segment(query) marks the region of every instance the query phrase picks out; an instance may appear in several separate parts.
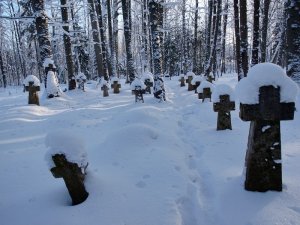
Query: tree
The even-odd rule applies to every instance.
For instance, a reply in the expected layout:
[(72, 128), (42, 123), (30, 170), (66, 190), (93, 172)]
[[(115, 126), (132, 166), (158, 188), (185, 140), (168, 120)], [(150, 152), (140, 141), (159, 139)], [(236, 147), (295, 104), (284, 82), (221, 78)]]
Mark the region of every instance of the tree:
[(251, 65), (253, 66), (257, 64), (258, 64), (259, 60), (259, 19), (260, 13), (259, 15), (260, 9), (260, 0), (254, 0), (254, 4), (253, 21), (253, 37), (252, 54), (252, 60)]
[(248, 35), (247, 16), (247, 1), (243, 0), (240, 0), (240, 29), (241, 45), (240, 43), (241, 49), (241, 54), (242, 72), (243, 72), (242, 76), (245, 77), (247, 76), (248, 70), (249, 69), (248, 62)]
[(165, 101), (165, 94), (164, 83), (162, 77), (162, 52), (161, 54), (162, 40), (163, 18), (164, 10), (163, 6), (164, 0), (149, 0), (149, 7), (151, 31), (152, 41), (153, 56), (154, 72), (154, 97), (160, 99), (161, 101)]
[(286, 4), (287, 18), (286, 38), (287, 46), (287, 75), (289, 76), (297, 82), (300, 83), (300, 22), (299, 18), (300, 8), (300, 1), (298, 0), (287, 0)]
[(239, 13), (239, 9), (238, 0), (234, 0), (234, 19), (235, 37), (235, 43), (236, 67), (237, 72), (238, 76), (238, 80), (241, 80), (243, 77), (241, 71), (241, 55), (240, 46), (241, 48), (240, 41), (241, 41), (240, 34), (240, 30)]
[(131, 0), (122, 0), (122, 8), (123, 18), (124, 32), (125, 42), (126, 54), (127, 74), (128, 78), (127, 81), (132, 82), (135, 78), (134, 66), (134, 62), (132, 53), (131, 26), (131, 12), (130, 14), (131, 9), (130, 5)]
[(69, 29), (68, 20), (69, 22), (68, 15), (68, 9), (67, 0), (60, 0), (61, 4), (61, 9), (62, 21), (63, 25), (62, 27), (64, 31), (63, 36), (64, 45), (66, 61), (68, 74), (68, 89), (71, 90), (75, 89), (76, 87), (76, 83), (74, 73), (74, 66), (72, 52), (72, 47)]
[(266, 58), (267, 42), (268, 25), (269, 21), (269, 11), (270, 1), (272, 0), (264, 0), (263, 16), (262, 31), (261, 49), (261, 60), (262, 62), (266, 62)]

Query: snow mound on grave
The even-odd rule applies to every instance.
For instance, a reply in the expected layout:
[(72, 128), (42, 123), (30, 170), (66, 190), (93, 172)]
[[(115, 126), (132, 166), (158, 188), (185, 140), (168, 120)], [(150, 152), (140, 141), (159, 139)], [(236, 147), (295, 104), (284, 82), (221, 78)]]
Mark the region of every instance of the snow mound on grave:
[(151, 72), (147, 71), (145, 72), (144, 72), (141, 78), (142, 81), (145, 81), (146, 79), (150, 79), (150, 82), (154, 82), (153, 79), (153, 74)]
[(52, 71), (48, 71), (47, 78), (47, 86), (46, 90), (47, 92), (47, 96), (52, 95), (56, 97), (61, 95), (62, 92), (61, 92), (58, 81), (56, 74)]
[(190, 71), (189, 72), (188, 71), (186, 75), (187, 77), (192, 76), (194, 78), (195, 77), (195, 73), (194, 73)]
[(179, 80), (182, 78), (186, 78), (185, 74), (180, 74), (179, 76)]
[(116, 76), (115, 76), (110, 79), (112, 84), (113, 83), (116, 81), (119, 83), (120, 82), (118, 77)]
[(143, 89), (145, 89), (145, 84), (139, 79), (137, 78), (133, 80), (131, 84), (131, 90), (135, 90), (136, 86), (139, 86)]
[(192, 82), (190, 82), (194, 85), (197, 83), (195, 82), (200, 82), (205, 81), (205, 78), (201, 75), (197, 75), (199, 76), (194, 76)]
[(45, 68), (49, 66), (49, 64), (52, 64), (54, 69), (55, 67), (56, 69), (54, 62), (51, 58), (45, 58), (44, 62), (43, 63), (43, 67)]
[(78, 80), (86, 80), (87, 78), (84, 73), (80, 72), (79, 74), (78, 72), (78, 76), (77, 74), (75, 78)]
[(218, 102), (220, 101), (219, 96), (222, 95), (229, 95), (230, 97), (230, 101), (234, 101), (235, 97), (234, 96), (234, 92), (232, 88), (228, 85), (224, 84), (219, 84), (217, 85), (216, 85), (212, 94), (212, 101), (214, 102)]
[(198, 94), (199, 93), (203, 93), (203, 89), (206, 88), (210, 88), (211, 90), (211, 92), (214, 87), (214, 85), (213, 84), (209, 82), (204, 80), (205, 81), (202, 81), (200, 85), (197, 89)]
[(40, 86), (40, 81), (36, 76), (32, 75), (28, 75), (24, 80), (23, 83), (25, 86), (29, 86), (29, 82), (33, 82), (33, 86)]
[(76, 163), (78, 166), (82, 168), (86, 166), (88, 162), (87, 161), (87, 152), (86, 152), (84, 140), (79, 136), (67, 130), (62, 130), (53, 132), (47, 134), (45, 141), (45, 144), (48, 149), (45, 158), (48, 163), (49, 167), (51, 168), (55, 167), (55, 166), (52, 160), (52, 156), (56, 154), (64, 154), (67, 160), (70, 162)]
[(271, 63), (262, 63), (254, 66), (250, 69), (247, 77), (240, 80), (236, 87), (236, 93), (241, 103), (248, 104), (259, 104), (259, 88), (263, 86), (269, 86), (280, 87), (280, 102), (295, 102), (298, 91), (298, 87), (296, 83), (289, 78), (281, 67), (275, 64)]

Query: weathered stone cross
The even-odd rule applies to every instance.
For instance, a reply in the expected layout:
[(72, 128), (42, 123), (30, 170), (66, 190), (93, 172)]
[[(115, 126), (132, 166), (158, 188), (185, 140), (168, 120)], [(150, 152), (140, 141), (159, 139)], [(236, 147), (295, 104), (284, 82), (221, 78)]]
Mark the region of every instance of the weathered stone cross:
[(280, 122), (282, 120), (293, 120), (294, 116), (295, 106), (295, 102), (285, 103), (280, 103), (280, 87), (276, 88), (272, 86), (264, 86), (259, 88), (259, 104), (240, 104), (240, 118), (245, 121), (251, 121), (248, 142), (248, 147), (246, 157), (246, 172), (245, 189), (251, 191), (258, 191), (262, 192), (270, 190), (282, 191), (282, 176), (281, 153), (281, 145)]
[(232, 130), (231, 120), (231, 116), (230, 111), (235, 110), (235, 103), (234, 101), (230, 101), (230, 96), (228, 95), (221, 95), (219, 96), (220, 102), (216, 102), (213, 104), (213, 108), (215, 112), (218, 112), (217, 129), (218, 130), (223, 130), (228, 129)]
[(111, 84), (111, 88), (113, 88), (113, 93), (117, 94), (120, 93), (121, 84), (117, 81), (113, 81), (113, 84)]
[(37, 92), (40, 91), (40, 86), (34, 86), (34, 82), (33, 81), (29, 81), (28, 84), (30, 85), (26, 86), (25, 85), (25, 90), (29, 92), (28, 103), (29, 104), (34, 104), (39, 105), (39, 97)]

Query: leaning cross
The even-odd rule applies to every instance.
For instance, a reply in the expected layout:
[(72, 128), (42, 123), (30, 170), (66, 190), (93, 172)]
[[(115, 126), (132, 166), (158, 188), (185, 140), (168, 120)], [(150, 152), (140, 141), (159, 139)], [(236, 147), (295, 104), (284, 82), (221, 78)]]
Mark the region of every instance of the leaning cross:
[(293, 120), (294, 116), (295, 106), (295, 102), (283, 103), (280, 102), (280, 87), (276, 88), (272, 86), (264, 86), (259, 88), (259, 104), (240, 104), (240, 118), (245, 121), (251, 121), (248, 142), (248, 147), (246, 157), (246, 172), (245, 189), (251, 191), (258, 191), (262, 192), (270, 190), (282, 191), (282, 176), (281, 153), (281, 145), (280, 122), (282, 120)]
[(230, 101), (230, 96), (226, 94), (227, 95), (221, 95), (219, 96), (220, 102), (216, 102), (213, 104), (213, 108), (215, 112), (218, 112), (217, 129), (218, 130), (224, 130), (228, 129), (232, 130), (231, 120), (231, 116), (230, 111), (235, 110), (235, 103), (234, 101)]
[(34, 104), (39, 105), (39, 97), (37, 92), (40, 91), (40, 86), (34, 86), (34, 82), (33, 81), (29, 81), (28, 84), (30, 85), (26, 86), (25, 85), (25, 90), (29, 92), (28, 103), (29, 104)]
[(70, 195), (72, 199), (72, 205), (76, 205), (81, 203), (85, 201), (87, 198), (89, 194), (86, 190), (84, 184), (85, 173), (82, 170), (78, 165), (79, 164), (68, 162), (64, 154), (56, 154), (52, 156), (52, 159), (56, 167), (51, 168), (52, 175), (56, 178), (63, 178), (68, 190)]

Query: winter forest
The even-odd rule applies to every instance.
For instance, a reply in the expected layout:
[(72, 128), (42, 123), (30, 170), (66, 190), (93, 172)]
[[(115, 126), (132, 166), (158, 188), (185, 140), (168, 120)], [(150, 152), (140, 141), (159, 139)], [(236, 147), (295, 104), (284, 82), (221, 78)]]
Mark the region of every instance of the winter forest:
[(51, 0), (0, 0), (0, 178), (0, 219), (4, 225), (84, 225), (296, 225), (300, 224), (300, 115), (299, 111), (300, 61), (300, 0)]

